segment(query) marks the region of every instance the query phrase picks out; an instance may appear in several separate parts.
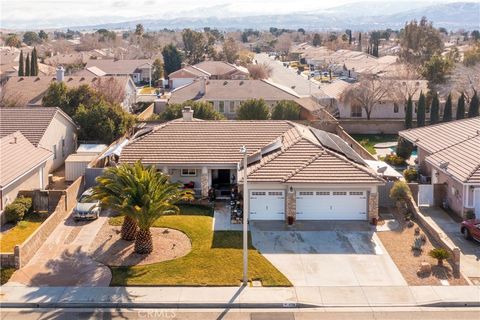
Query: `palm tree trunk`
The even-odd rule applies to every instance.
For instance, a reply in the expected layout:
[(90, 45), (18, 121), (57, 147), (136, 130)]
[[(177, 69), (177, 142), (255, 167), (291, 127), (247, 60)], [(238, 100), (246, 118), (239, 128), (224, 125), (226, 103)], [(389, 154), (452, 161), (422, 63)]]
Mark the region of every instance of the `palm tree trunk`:
[(136, 221), (132, 218), (128, 216), (125, 216), (124, 221), (121, 228), (121, 239), (128, 241), (132, 241), (135, 240), (137, 232), (137, 225)]
[(153, 247), (152, 236), (149, 229), (140, 229), (137, 234), (134, 247), (135, 252), (139, 254), (148, 254), (152, 252), (153, 251)]

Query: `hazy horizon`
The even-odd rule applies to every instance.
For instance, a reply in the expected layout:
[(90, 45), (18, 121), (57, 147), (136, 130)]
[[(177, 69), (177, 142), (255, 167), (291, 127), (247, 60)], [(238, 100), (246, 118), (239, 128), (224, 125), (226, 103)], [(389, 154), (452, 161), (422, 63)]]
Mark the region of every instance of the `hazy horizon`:
[(8, 29), (17, 29), (62, 28), (72, 26), (81, 26), (120, 22), (139, 19), (205, 18), (210, 17), (219, 18), (271, 14), (280, 14), (306, 12), (319, 12), (347, 4), (356, 4), (376, 2), (388, 5), (391, 12), (385, 12), (385, 14), (401, 10), (403, 5), (403, 11), (428, 5), (459, 2), (458, 0), (443, 0), (439, 1), (425, 0), (399, 0), (390, 2), (382, 0), (344, 0), (328, 1), (302, 0), (293, 2), (284, 0), (266, 0), (262, 1), (242, 0), (234, 2), (223, 0), (211, 0), (204, 4), (200, 2), (191, 0), (179, 0), (172, 2), (161, 0), (146, 0), (137, 2), (121, 0), (96, 1), (90, 0), (77, 1), (69, 0), (65, 1), (59, 0), (40, 1), (26, 0), (17, 0), (13, 1), (1, 0), (1, 28)]

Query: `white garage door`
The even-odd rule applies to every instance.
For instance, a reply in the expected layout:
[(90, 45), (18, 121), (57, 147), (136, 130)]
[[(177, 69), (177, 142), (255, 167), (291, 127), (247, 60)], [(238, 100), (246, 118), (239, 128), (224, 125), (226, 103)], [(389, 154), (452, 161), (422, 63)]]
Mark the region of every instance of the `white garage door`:
[(281, 190), (251, 190), (250, 193), (250, 208), (249, 208), (251, 220), (285, 220), (285, 191)]
[(353, 191), (343, 190), (339, 191), (321, 190), (305, 190), (296, 192), (296, 202), (297, 220), (367, 220), (366, 207), (367, 209), (366, 191)]

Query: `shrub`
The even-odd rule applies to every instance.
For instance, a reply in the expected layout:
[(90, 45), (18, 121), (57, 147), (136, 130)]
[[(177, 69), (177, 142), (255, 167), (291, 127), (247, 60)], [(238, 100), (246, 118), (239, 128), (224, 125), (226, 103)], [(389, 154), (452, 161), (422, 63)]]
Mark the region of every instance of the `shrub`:
[(301, 109), (299, 105), (292, 101), (282, 100), (277, 103), (274, 108), (271, 117), (274, 120), (299, 120), (300, 118), (300, 111)]
[(404, 159), (409, 159), (411, 155), (414, 148), (413, 144), (405, 139), (400, 137), (397, 142), (396, 155)]
[(422, 251), (422, 248), (423, 242), (420, 237), (416, 237), (412, 246), (412, 250), (415, 251)]
[(466, 220), (475, 219), (476, 217), (475, 212), (473, 210), (469, 210), (467, 211), (465, 216)]
[(429, 256), (435, 259), (437, 259), (438, 265), (443, 265), (443, 260), (445, 260), (449, 258), (450, 256), (450, 254), (446, 249), (442, 248), (434, 248), (436, 249), (432, 249), (429, 253)]
[(403, 201), (407, 200), (410, 196), (411, 192), (407, 184), (403, 181), (396, 181), (391, 189), (389, 194), (390, 198), (395, 200), (398, 201)]
[(241, 103), (240, 107), (237, 111), (237, 116), (238, 120), (267, 120), (269, 117), (269, 108), (263, 99), (250, 99)]
[(392, 154), (390, 154), (385, 156), (384, 161), (389, 164), (395, 166), (401, 166), (406, 164), (405, 159), (399, 156)]
[(31, 210), (32, 204), (32, 200), (31, 198), (23, 197), (17, 197), (12, 203), (8, 204), (5, 208), (5, 213), (4, 211), (6, 221), (9, 222), (15, 222), (19, 221), (23, 219), (25, 214)]
[(403, 175), (405, 178), (407, 182), (409, 182), (416, 181), (418, 178), (418, 173), (416, 169), (412, 168), (411, 168), (403, 171)]

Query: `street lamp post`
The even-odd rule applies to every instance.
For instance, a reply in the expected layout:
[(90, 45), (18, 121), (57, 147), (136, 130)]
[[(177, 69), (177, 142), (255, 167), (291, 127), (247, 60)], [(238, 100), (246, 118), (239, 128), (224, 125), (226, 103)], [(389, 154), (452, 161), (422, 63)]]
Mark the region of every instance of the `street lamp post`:
[(248, 285), (248, 215), (249, 211), (248, 206), (248, 197), (247, 174), (247, 150), (245, 146), (242, 146), (240, 150), (244, 157), (243, 162), (243, 174), (244, 172), (243, 179), (243, 285), (246, 286)]

